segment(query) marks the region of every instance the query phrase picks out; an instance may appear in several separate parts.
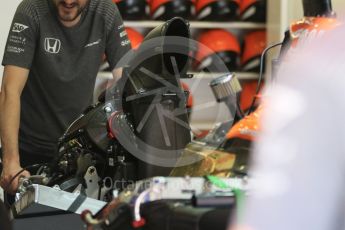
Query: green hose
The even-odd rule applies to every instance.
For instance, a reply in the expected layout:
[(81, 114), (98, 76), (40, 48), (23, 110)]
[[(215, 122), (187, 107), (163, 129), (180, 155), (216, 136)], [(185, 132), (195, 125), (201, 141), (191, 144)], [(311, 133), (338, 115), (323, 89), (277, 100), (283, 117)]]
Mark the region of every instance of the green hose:
[(209, 175), (205, 178), (215, 186), (222, 189), (231, 189), (235, 196), (236, 206), (236, 214), (237, 222), (238, 224), (242, 223), (244, 215), (244, 207), (245, 197), (245, 193), (243, 190), (236, 188), (232, 188), (227, 184), (220, 178), (215, 176)]

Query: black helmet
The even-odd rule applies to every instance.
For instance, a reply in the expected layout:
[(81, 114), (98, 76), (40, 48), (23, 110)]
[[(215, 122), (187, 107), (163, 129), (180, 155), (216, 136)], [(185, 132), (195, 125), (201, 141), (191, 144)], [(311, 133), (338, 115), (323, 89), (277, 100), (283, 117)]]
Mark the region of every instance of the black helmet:
[(240, 8), (241, 18), (241, 20), (245, 21), (260, 22), (265, 22), (266, 20), (266, 0), (242, 0)]
[(146, 5), (146, 0), (113, 0), (114, 3), (116, 3), (123, 18), (123, 19), (128, 20), (139, 20), (145, 18), (146, 14), (146, 9), (145, 11)]
[(236, 19), (238, 16), (238, 12), (240, 4), (240, 0), (196, 0), (195, 3), (196, 16), (198, 20), (217, 21), (228, 21)]
[(151, 18), (152, 18), (156, 20), (168, 20), (174, 17), (181, 17), (185, 19), (189, 19), (191, 18), (191, 14), (192, 0), (149, 0), (150, 12)]

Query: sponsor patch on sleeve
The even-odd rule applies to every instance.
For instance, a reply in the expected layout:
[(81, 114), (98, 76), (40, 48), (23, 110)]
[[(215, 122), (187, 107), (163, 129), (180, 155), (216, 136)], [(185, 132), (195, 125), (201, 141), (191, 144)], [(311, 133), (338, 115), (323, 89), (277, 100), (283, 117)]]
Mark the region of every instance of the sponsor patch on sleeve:
[(11, 35), (9, 37), (9, 42), (13, 43), (14, 44), (18, 44), (25, 45), (26, 43), (26, 38), (21, 36)]
[(128, 40), (125, 40), (121, 41), (121, 46), (126, 46), (130, 44), (130, 40), (126, 39)]
[(9, 47), (8, 45), (6, 51), (12, 53), (21, 53), (25, 51), (23, 48), (12, 46), (9, 45)]
[(23, 24), (19, 23), (14, 23), (12, 28), (12, 32), (20, 33), (21, 32), (28, 28), (29, 28), (29, 27)]
[(120, 34), (120, 36), (121, 38), (127, 35), (127, 32), (126, 31), (122, 31)]
[(118, 26), (118, 30), (120, 30), (124, 28), (125, 27), (123, 23), (122, 25)]

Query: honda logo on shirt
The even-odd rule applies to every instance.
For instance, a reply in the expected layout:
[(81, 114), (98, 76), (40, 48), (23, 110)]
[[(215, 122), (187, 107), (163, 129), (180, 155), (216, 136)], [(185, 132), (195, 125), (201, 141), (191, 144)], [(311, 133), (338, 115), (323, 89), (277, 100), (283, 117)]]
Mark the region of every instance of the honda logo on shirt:
[(46, 52), (55, 54), (58, 53), (59, 53), (61, 46), (61, 41), (59, 39), (51, 38), (45, 38), (44, 47)]

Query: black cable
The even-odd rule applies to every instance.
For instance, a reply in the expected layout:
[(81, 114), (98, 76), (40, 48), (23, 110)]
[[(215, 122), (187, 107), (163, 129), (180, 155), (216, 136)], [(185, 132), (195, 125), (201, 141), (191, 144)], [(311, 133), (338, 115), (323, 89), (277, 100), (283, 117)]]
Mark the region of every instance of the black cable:
[(260, 72), (257, 86), (256, 91), (254, 96), (250, 107), (249, 108), (247, 115), (248, 115), (252, 112), (253, 112), (255, 106), (256, 100), (256, 98), (260, 90), (262, 83), (263, 73), (264, 63), (264, 59), (266, 55), (267, 52), (271, 49), (275, 47), (280, 46), (284, 43), (283, 42), (279, 42), (279, 43), (274, 44), (268, 47), (262, 52), (260, 60)]
[(28, 170), (24, 168), (22, 169), (17, 173), (13, 176), (7, 185), (5, 190), (9, 190), (8, 189), (13, 182), (15, 178), (17, 178), (20, 174), (26, 170)]
[(236, 101), (237, 111), (236, 109), (238, 116), (242, 119), (245, 115), (242, 109), (241, 110), (240, 100), (238, 100), (239, 98), (238, 96)]

